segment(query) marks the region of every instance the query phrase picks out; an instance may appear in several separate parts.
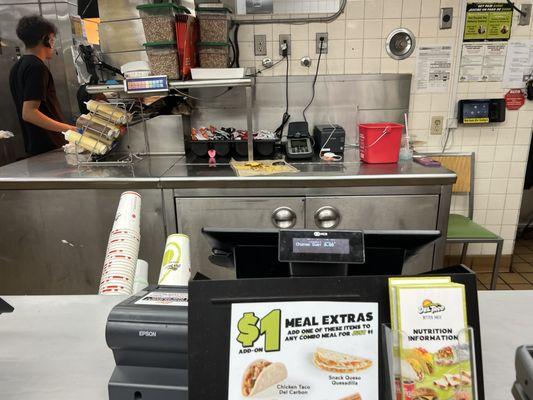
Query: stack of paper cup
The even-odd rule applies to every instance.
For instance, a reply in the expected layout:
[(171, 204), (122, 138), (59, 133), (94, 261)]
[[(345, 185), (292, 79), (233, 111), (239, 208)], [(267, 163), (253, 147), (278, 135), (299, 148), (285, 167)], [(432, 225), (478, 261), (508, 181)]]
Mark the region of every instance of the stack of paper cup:
[(134, 280), (134, 284), (133, 293), (137, 293), (142, 290), (148, 286), (148, 269), (149, 265), (146, 261), (139, 259), (137, 263)]
[(114, 223), (109, 239), (99, 289), (99, 294), (108, 295), (131, 295), (133, 292), (135, 274), (140, 244), (140, 224), (141, 196), (135, 192), (124, 192), (121, 196)]
[(167, 240), (158, 283), (161, 285), (174, 286), (187, 286), (191, 275), (190, 252), (190, 240), (187, 235), (179, 234), (173, 234), (168, 237)]

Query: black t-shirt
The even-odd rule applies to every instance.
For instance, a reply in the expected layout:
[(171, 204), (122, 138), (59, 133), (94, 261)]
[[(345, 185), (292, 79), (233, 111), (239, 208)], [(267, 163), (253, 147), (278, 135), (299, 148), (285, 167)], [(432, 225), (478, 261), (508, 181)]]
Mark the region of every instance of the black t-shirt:
[(66, 143), (62, 135), (57, 133), (48, 131), (30, 123), (26, 122), (22, 119), (22, 111), (24, 101), (31, 101), (40, 100), (41, 102), (39, 109), (42, 113), (55, 120), (63, 122), (64, 118), (60, 108), (56, 93), (53, 77), (45, 64), (37, 57), (33, 55), (24, 55), (12, 68), (10, 74), (10, 88), (16, 107), (23, 134), (26, 152), (31, 155), (37, 155), (58, 148)]

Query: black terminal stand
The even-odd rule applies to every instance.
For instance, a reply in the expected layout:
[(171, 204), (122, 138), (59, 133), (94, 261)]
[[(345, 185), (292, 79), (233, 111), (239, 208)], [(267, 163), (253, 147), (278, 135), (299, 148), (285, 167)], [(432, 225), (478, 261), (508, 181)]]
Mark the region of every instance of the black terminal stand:
[(207, 227), (201, 230), (212, 249), (212, 254), (208, 259), (215, 265), (236, 270), (237, 279), (294, 277), (311, 276), (351, 276), (374, 275), (402, 275), (404, 262), (415, 254), (422, 248), (440, 237), (440, 231), (402, 230), (395, 231), (381, 230), (357, 231), (271, 230), (213, 228)]
[(14, 308), (11, 305), (6, 302), (1, 298), (0, 299), (0, 315), (4, 313), (9, 313), (13, 312)]
[[(383, 326), (390, 323), (388, 275), (381, 276), (313, 277), (302, 277), (263, 279), (241, 279), (224, 281), (208, 280), (194, 280), (189, 283), (189, 361), (189, 399), (219, 399), (227, 398), (228, 389), (229, 357), (232, 304), (262, 302), (330, 301), (377, 302), (379, 309), (379, 323)], [(479, 400), (484, 400), (480, 332), (476, 277), (474, 273), (466, 267), (460, 266), (432, 272), (431, 275), (443, 275), (450, 276), (453, 282), (464, 284), (467, 302), (467, 317), (469, 326), (473, 328), (475, 348), (475, 365)], [(391, 380), (387, 373), (387, 348), (383, 345), (385, 336), (380, 330), (379, 339), (382, 347), (380, 352), (379, 365), (380, 374), (379, 379), (380, 392), (378, 400), (390, 400), (392, 395), (390, 390)]]

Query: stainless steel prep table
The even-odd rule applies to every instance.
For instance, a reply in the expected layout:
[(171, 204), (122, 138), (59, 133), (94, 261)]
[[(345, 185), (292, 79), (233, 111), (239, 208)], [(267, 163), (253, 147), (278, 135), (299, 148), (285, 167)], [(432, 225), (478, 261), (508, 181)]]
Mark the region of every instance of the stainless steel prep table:
[[(114, 367), (113, 357), (105, 342), (105, 323), (111, 308), (125, 298), (121, 297), (86, 296), (9, 296), (4, 299), (15, 307), (14, 313), (0, 316), (0, 399), (5, 400), (72, 400), (107, 400), (107, 383)], [(520, 344), (533, 344), (533, 318), (530, 313), (533, 300), (533, 291), (481, 291), (479, 295), (479, 301), (486, 400), (512, 400), (511, 387), (514, 380), (514, 351)]]
[[(193, 270), (204, 272), (215, 278), (231, 278), (233, 273), (212, 267), (207, 260), (209, 250), (200, 232), (202, 226), (264, 229), (273, 227), (360, 229), (439, 229), (446, 232), (451, 198), (451, 186), (456, 178), (455, 174), (443, 168), (427, 168), (411, 162), (388, 165), (366, 165), (353, 161), (332, 164), (319, 162), (293, 164), (302, 171), (298, 174), (243, 178), (236, 177), (228, 164), (209, 165), (187, 163), (185, 156), (155, 156), (142, 158), (131, 166), (115, 167), (76, 167), (67, 165), (63, 152), (53, 152), (0, 168), (0, 218), (2, 222), (0, 246), (0, 293), (17, 294), (87, 294), (96, 292), (107, 241), (120, 193), (124, 190), (138, 190), (143, 196), (141, 257), (150, 263), (150, 281), (156, 281), (166, 235), (178, 231), (191, 235)], [(441, 241), (418, 256), (407, 266), (406, 272), (414, 273), (440, 266), (444, 256), (445, 241)], [(346, 153), (346, 160), (356, 160), (356, 153), (352, 150)]]

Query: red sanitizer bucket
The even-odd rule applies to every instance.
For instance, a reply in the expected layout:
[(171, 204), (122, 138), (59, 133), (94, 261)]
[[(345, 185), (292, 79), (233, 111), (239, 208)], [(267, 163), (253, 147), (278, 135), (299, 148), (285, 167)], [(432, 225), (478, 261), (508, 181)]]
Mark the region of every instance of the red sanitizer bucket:
[(359, 135), (360, 157), (361, 161), (368, 163), (398, 163), (402, 133), (404, 126), (396, 123), (368, 123), (359, 125)]

